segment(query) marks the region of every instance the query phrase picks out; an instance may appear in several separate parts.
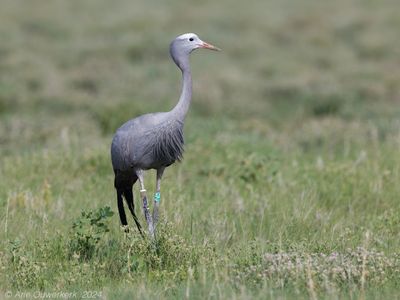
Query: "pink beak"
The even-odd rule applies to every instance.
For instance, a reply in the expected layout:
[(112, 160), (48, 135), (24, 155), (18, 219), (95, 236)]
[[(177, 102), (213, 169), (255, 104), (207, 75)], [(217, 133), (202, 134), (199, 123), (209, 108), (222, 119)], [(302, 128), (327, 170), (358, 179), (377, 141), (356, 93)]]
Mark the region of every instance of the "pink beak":
[(202, 44), (200, 44), (200, 48), (208, 49), (216, 51), (221, 51), (221, 49), (215, 46), (205, 42), (202, 42)]

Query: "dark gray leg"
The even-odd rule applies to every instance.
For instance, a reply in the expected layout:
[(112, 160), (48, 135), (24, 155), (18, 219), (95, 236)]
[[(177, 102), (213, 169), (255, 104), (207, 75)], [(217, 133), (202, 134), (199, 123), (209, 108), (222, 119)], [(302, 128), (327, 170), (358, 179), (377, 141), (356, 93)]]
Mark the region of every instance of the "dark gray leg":
[(155, 229), (158, 221), (159, 212), (158, 214), (159, 207), (159, 205), (161, 198), (160, 190), (161, 180), (162, 176), (165, 169), (165, 167), (163, 167), (158, 169), (157, 168), (156, 187), (156, 192), (154, 196), (154, 200), (153, 217), (154, 227)]
[(140, 184), (140, 194), (142, 199), (143, 205), (143, 209), (146, 221), (148, 225), (149, 232), (151, 237), (154, 238), (154, 229), (153, 224), (152, 217), (149, 210), (148, 205), (146, 193), (146, 190), (144, 186), (144, 174), (143, 170), (139, 169), (137, 171), (136, 169), (136, 174), (138, 177)]

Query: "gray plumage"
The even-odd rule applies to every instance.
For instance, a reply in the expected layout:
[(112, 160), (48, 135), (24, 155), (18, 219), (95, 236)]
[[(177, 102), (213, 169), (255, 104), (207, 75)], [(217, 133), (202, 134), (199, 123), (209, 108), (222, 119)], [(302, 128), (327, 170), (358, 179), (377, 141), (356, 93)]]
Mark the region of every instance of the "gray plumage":
[[(137, 168), (145, 170), (152, 169), (157, 169), (162, 166), (167, 166), (178, 160), (182, 159), (184, 142), (183, 137), (183, 122), (178, 119), (168, 119), (169, 113), (154, 113), (144, 115), (129, 121), (117, 130), (112, 142), (111, 154), (114, 171), (125, 171)], [(133, 171), (131, 176), (136, 177), (136, 175)]]
[[(192, 82), (189, 61), (189, 54), (194, 50), (200, 48), (215, 50), (219, 49), (202, 41), (193, 32), (179, 36), (170, 43), (170, 54), (173, 60), (182, 72), (183, 83), (181, 96), (177, 104), (171, 111), (146, 114), (133, 119), (122, 125), (116, 132), (113, 138), (111, 148), (111, 158), (115, 176), (114, 184), (117, 191), (118, 207), (122, 225), (127, 225), (122, 199), (124, 195), (140, 233), (141, 228), (134, 212), (132, 185), (139, 179), (141, 186), (143, 204), (146, 220), (149, 226), (150, 233), (153, 234), (153, 224), (148, 211), (143, 179), (143, 170), (157, 169), (157, 190), (158, 194), (162, 174), (165, 168), (176, 161), (180, 161), (183, 157), (184, 145), (183, 131), (184, 121), (190, 105), (192, 93)], [(153, 217), (158, 216), (158, 212), (153, 211)], [(158, 208), (158, 200), (154, 208)]]

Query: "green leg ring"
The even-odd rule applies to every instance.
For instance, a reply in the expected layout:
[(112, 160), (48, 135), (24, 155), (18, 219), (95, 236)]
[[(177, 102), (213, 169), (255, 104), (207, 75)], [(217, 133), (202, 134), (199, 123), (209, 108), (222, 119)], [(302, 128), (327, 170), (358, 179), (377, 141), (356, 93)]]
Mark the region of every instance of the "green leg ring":
[(156, 202), (160, 202), (161, 198), (161, 196), (160, 192), (156, 192), (154, 195), (154, 201)]

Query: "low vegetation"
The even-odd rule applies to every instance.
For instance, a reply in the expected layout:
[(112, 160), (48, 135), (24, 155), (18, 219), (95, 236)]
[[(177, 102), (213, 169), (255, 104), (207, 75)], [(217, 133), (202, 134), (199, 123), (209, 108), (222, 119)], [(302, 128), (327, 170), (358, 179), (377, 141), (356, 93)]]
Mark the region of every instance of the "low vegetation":
[[(164, 3), (121, 1), (69, 1), (50, 1), (44, 5), (19, 1), (4, 1), (0, 14), (0, 151), (0, 298), (38, 293), (73, 293), (80, 297), (116, 299), (220, 299), (286, 299), (399, 298), (400, 270), (400, 184), (400, 79), (398, 73), (400, 13), (393, 1), (336, 1), (329, 3), (314, 1), (226, 1), (185, 2), (172, 0)], [(141, 238), (131, 217), (129, 234), (120, 228), (109, 151), (112, 133), (124, 121), (141, 113), (169, 110), (179, 96), (180, 74), (168, 57), (168, 44), (173, 37), (188, 30), (223, 49), (221, 53), (195, 53), (191, 58), (194, 81), (194, 100), (185, 126), (186, 148), (184, 161), (167, 169), (162, 187), (161, 217), (156, 242)], [(155, 173), (150, 171), (144, 178), (149, 195), (154, 191)], [(145, 225), (138, 193), (135, 189), (136, 212)]]

